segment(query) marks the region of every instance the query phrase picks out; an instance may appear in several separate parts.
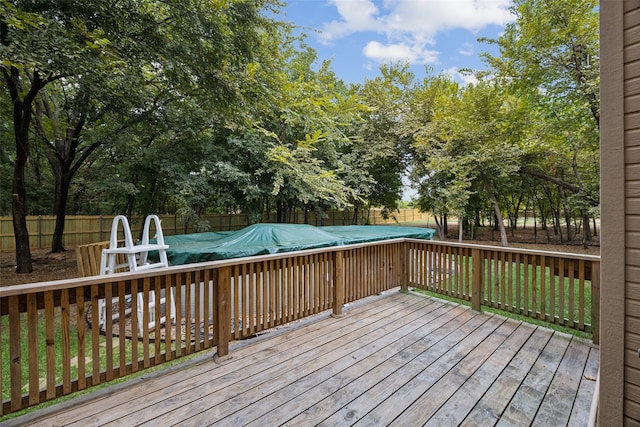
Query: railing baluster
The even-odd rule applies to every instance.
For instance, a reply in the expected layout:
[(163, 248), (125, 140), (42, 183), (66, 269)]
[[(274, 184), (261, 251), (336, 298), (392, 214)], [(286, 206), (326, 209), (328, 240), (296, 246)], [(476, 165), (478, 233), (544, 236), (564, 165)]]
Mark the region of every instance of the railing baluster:
[(138, 286), (139, 280), (134, 280), (129, 282), (131, 287), (131, 336), (132, 348), (131, 352), (132, 366), (132, 372), (137, 372), (139, 369), (138, 338), (138, 294), (140, 291)]
[[(184, 315), (183, 307), (184, 303), (183, 290), (186, 290), (185, 274), (175, 274), (171, 276), (174, 281), (175, 287), (175, 296), (176, 300), (175, 304), (176, 310), (175, 347), (176, 351), (176, 357), (184, 356), (184, 348), (182, 342), (182, 328)], [(215, 303), (214, 305), (214, 311), (215, 309)]]
[(12, 412), (22, 409), (22, 403), (21, 364), (21, 349), (20, 344), (21, 340), (20, 336), (21, 326), (18, 296), (11, 296), (8, 298), (9, 312), (9, 330), (10, 348), (9, 352), (10, 356), (10, 387), (11, 403), (10, 408)]
[(70, 309), (69, 298), (69, 289), (63, 289), (61, 292), (61, 315), (62, 343), (61, 341), (62, 349), (62, 358), (61, 362), (62, 368), (62, 384), (63, 388), (62, 393), (66, 395), (71, 392), (71, 359), (70, 348), (71, 344), (70, 319), (69, 307)]
[(248, 296), (248, 308), (247, 312), (249, 317), (248, 332), (250, 336), (255, 334), (256, 313), (255, 309), (256, 299), (256, 285), (254, 269), (254, 263), (243, 264), (243, 275), (247, 276)]
[[(150, 337), (149, 324), (150, 320), (149, 305), (150, 283), (150, 277), (145, 277), (143, 281), (142, 296), (142, 306), (137, 308), (142, 311), (142, 323), (143, 367), (147, 369), (150, 365)], [(132, 324), (132, 328), (138, 326)]]
[(50, 320), (45, 322), (46, 354), (46, 397), (48, 400), (55, 398), (56, 375), (55, 375), (57, 365), (55, 356), (54, 316), (55, 315), (53, 291), (44, 291), (45, 313), (45, 319)]
[(29, 405), (33, 405), (39, 403), (39, 383), (38, 338), (38, 313), (35, 293), (27, 294), (27, 334), (28, 350), (27, 354), (28, 360), (28, 375)]
[(334, 295), (333, 308), (333, 315), (337, 317), (341, 316), (344, 302), (344, 268), (343, 262), (344, 260), (344, 251), (337, 251), (333, 253), (333, 262), (334, 266), (333, 273)]
[(510, 312), (514, 312), (513, 289), (514, 285), (513, 284), (513, 258), (514, 254), (509, 251), (507, 259), (507, 276), (508, 274), (507, 281), (507, 306), (505, 309)]
[(157, 362), (160, 358), (161, 350), (161, 341), (160, 337), (161, 327), (160, 323), (161, 315), (161, 298), (162, 276), (156, 276), (153, 280), (153, 289), (150, 291), (153, 293), (154, 297), (155, 304), (153, 305), (154, 313), (154, 325), (153, 330), (154, 352), (153, 356)]
[(127, 365), (126, 354), (126, 316), (125, 287), (125, 283), (121, 281), (118, 284), (118, 302), (119, 320), (118, 324), (119, 346), (119, 362), (120, 376), (122, 376)]
[(570, 260), (569, 267), (569, 300), (568, 317), (569, 327), (574, 328), (576, 327), (575, 308), (575, 272), (576, 266), (574, 260)]
[[(201, 275), (201, 270), (196, 270), (194, 279), (195, 287), (195, 306), (194, 310), (195, 328), (195, 335), (194, 339), (195, 349), (196, 352), (202, 349), (201, 345), (202, 341), (200, 336), (205, 333), (204, 322), (201, 316), (202, 293), (206, 285), (202, 282)], [(166, 312), (167, 325), (169, 325), (169, 314), (167, 309)], [(167, 298), (166, 300), (168, 303), (168, 295), (165, 294)], [(169, 305), (166, 306), (168, 309)]]
[(84, 293), (85, 287), (78, 287), (76, 290), (76, 324), (77, 346), (77, 380), (78, 390), (83, 390), (86, 386), (86, 365), (85, 353), (86, 349), (85, 336), (85, 304)]
[(593, 344), (600, 345), (600, 332), (599, 328), (600, 320), (600, 261), (595, 261), (591, 263), (591, 304), (591, 324), (593, 340)]
[(557, 316), (559, 324), (565, 326), (565, 288), (566, 290), (565, 283), (566, 278), (565, 271), (565, 262), (564, 258), (560, 257), (558, 261), (558, 274), (559, 278), (558, 295), (558, 303)]
[(91, 336), (92, 358), (91, 362), (92, 368), (91, 385), (95, 385), (100, 384), (100, 349), (99, 344), (100, 336), (98, 316), (98, 309), (99, 289), (98, 285), (91, 285)]
[[(192, 289), (193, 283), (192, 276), (192, 272), (186, 272), (184, 275), (185, 295), (184, 300), (184, 348), (185, 354), (191, 354), (191, 336), (192, 314), (191, 304), (192, 298)], [(228, 302), (231, 304), (231, 301)], [(229, 286), (230, 289), (230, 283)]]
[[(171, 312), (172, 304), (175, 308), (175, 301), (174, 292), (172, 292), (172, 276), (163, 276), (162, 282), (164, 286), (165, 298), (165, 335), (164, 339), (165, 345), (165, 361), (173, 360), (172, 349), (173, 336), (172, 329), (172, 322), (175, 322), (175, 326), (178, 327), (178, 323), (176, 319), (171, 320)], [(205, 285), (205, 290), (208, 289), (208, 285)]]
[(546, 321), (547, 319), (546, 315), (547, 311), (546, 288), (546, 276), (547, 278), (546, 269), (546, 257), (541, 255), (540, 260), (540, 320)]
[(579, 260), (579, 312), (578, 310), (579, 316), (579, 326), (580, 330), (584, 330), (585, 322), (584, 316), (585, 312), (585, 264), (584, 260)]

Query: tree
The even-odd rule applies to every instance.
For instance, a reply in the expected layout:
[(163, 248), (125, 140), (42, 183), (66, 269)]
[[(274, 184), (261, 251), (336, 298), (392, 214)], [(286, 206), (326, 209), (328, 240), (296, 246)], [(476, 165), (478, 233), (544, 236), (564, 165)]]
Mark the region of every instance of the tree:
[(254, 126), (261, 131), (264, 146), (268, 147), (263, 164), (257, 171), (263, 183), (267, 181), (269, 190), (264, 194), (265, 206), (271, 200), (276, 207), (278, 221), (286, 221), (286, 212), (301, 206), (306, 213), (313, 208), (322, 211), (329, 207), (343, 207), (353, 202), (358, 196), (342, 177), (345, 166), (340, 152), (352, 144), (346, 129), (359, 119), (359, 114), (365, 109), (355, 94), (349, 91), (341, 80), (337, 79), (329, 61), (318, 62), (316, 52), (302, 44), (302, 50), (284, 49), (279, 57), (281, 70), (268, 78), (271, 85), (269, 105), (265, 105), (260, 118)]
[[(587, 201), (589, 206), (583, 206), (579, 209), (584, 216), (599, 203), (598, 166), (597, 157), (599, 136), (599, 49), (597, 0), (515, 0), (511, 9), (516, 19), (497, 40), (487, 40), (500, 46), (500, 56), (485, 55), (485, 60), (491, 66), (491, 71), (502, 84), (509, 85), (509, 91), (527, 102), (530, 107), (531, 128), (527, 164), (520, 171), (537, 179), (544, 180), (558, 186), (561, 193), (567, 192)], [(567, 204), (570, 198), (564, 196)]]
[[(509, 178), (519, 170), (522, 151), (517, 142), (523, 137), (526, 120), (524, 105), (516, 99), (508, 95), (493, 81), (482, 81), (477, 84), (460, 87), (446, 77), (440, 76), (425, 82), (420, 96), (422, 105), (428, 108), (427, 113), (422, 113), (423, 123), (417, 132), (414, 147), (418, 155), (417, 159), (424, 164), (417, 171), (430, 171), (421, 182), (421, 187), (425, 187), (425, 180), (435, 179), (439, 184), (446, 183), (447, 188), (436, 193), (443, 200), (437, 205), (444, 214), (463, 216), (474, 188), (482, 188), (491, 203), (503, 246), (509, 246), (499, 201), (501, 189)], [(422, 205), (428, 206), (431, 202), (423, 201)]]
[[(117, 123), (113, 132), (122, 132), (125, 127), (149, 119), (149, 115), (187, 97), (197, 97), (201, 105), (208, 105), (210, 114), (245, 117), (238, 105), (243, 94), (238, 85), (251, 70), (251, 65), (256, 57), (266, 63), (268, 50), (259, 48), (277, 25), (263, 13), (266, 8), (274, 12), (279, 5), (277, 0), (255, 2), (235, 1), (207, 3), (203, 1), (173, 2), (92, 2), (89, 6), (79, 1), (62, 3), (46, 2), (35, 5), (25, 2), (7, 3), (7, 10), (14, 14), (3, 20), (3, 48), (8, 59), (2, 65), (9, 86), (23, 85), (30, 78), (32, 95), (17, 104), (29, 110), (27, 122), (22, 121), (28, 131), (33, 109), (35, 113), (38, 139), (45, 146), (56, 180), (54, 211), (57, 223), (52, 244), (52, 251), (61, 251), (67, 199), (72, 178), (92, 153), (109, 140), (101, 140), (86, 134), (103, 124), (106, 116), (119, 116), (120, 120), (113, 118), (106, 123)], [(25, 40), (30, 40), (36, 48), (37, 61), (32, 60), (32, 52), (24, 54)], [(25, 161), (19, 155), (15, 167), (23, 170)], [(14, 219), (25, 215), (23, 210), (14, 214)], [(24, 233), (16, 232), (16, 238), (24, 239)], [(29, 20), (37, 21), (38, 25), (28, 26)], [(16, 141), (25, 139), (16, 133)], [(48, 76), (42, 83), (41, 75)]]
[(2, 1), (2, 14), (0, 20), (0, 70), (12, 104), (12, 114), (16, 156), (14, 162), (12, 193), (12, 209), (14, 232), (16, 243), (16, 272), (27, 273), (32, 271), (29, 237), (26, 222), (26, 193), (25, 170), (31, 149), (29, 135), (36, 98), (46, 86), (73, 72), (87, 72), (90, 68), (91, 59), (103, 53), (104, 40), (100, 31), (93, 30), (81, 25), (65, 25), (54, 17), (48, 18), (30, 8), (31, 4)]
[(354, 87), (361, 101), (368, 108), (361, 113), (362, 120), (355, 122), (350, 132), (352, 143), (343, 150), (343, 157), (346, 167), (344, 175), (346, 180), (370, 206), (381, 206), (386, 212), (390, 213), (397, 209), (397, 201), (401, 198), (402, 180), (407, 164), (404, 154), (411, 138), (403, 134), (402, 126), (415, 77), (407, 64), (398, 63), (390, 65), (380, 65), (381, 76), (371, 79), (366, 79), (364, 83)]

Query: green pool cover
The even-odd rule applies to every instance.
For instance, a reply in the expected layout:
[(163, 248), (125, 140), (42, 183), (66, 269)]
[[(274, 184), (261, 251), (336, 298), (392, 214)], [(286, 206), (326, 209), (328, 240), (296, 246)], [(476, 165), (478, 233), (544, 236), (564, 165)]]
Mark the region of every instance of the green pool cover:
[[(396, 226), (334, 226), (318, 227), (302, 224), (255, 224), (237, 231), (229, 232), (208, 232), (164, 237), (165, 243), (169, 245), (167, 255), (170, 265), (177, 265), (260, 255), (336, 246), (401, 238), (433, 239), (436, 230), (427, 228)], [(157, 253), (150, 253), (150, 259), (157, 259)]]

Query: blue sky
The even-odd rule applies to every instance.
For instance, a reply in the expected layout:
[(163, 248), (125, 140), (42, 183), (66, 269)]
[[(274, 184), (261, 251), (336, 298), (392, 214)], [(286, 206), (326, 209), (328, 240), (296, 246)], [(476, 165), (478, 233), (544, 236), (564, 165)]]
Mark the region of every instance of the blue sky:
[(511, 0), (286, 0), (288, 5), (283, 9), (282, 20), (304, 27), (304, 31), (308, 36), (306, 42), (318, 52), (319, 60), (331, 59), (334, 70), (339, 78), (349, 83), (359, 83), (379, 75), (378, 67), (382, 63), (408, 60), (419, 79), (425, 76), (425, 65), (432, 67), (433, 73), (448, 72), (462, 83), (469, 79), (457, 73), (460, 68), (484, 69), (485, 67), (478, 54), (483, 51), (497, 54), (496, 48), (486, 43), (478, 43), (478, 37), (496, 38), (513, 18), (508, 10)]

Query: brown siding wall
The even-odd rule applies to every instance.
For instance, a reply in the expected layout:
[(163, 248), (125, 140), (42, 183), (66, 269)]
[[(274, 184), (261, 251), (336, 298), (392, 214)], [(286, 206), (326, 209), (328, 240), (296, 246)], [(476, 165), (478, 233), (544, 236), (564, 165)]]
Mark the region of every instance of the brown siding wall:
[(640, 347), (640, 331), (637, 327), (640, 319), (640, 262), (640, 6), (640, 2), (634, 1), (625, 3), (623, 40), (624, 50), (624, 128), (625, 214), (626, 242), (625, 311), (624, 358), (625, 362), (624, 377), (624, 416), (627, 423), (640, 421), (640, 359), (637, 354)]
[[(640, 111), (634, 113), (624, 108), (637, 109), (638, 103), (632, 96), (638, 92), (640, 72), (640, 64), (629, 58), (638, 54), (637, 49), (630, 51), (635, 43), (630, 43), (625, 51), (624, 39), (633, 40), (637, 37), (637, 12), (640, 8), (640, 1), (600, 0), (601, 66), (601, 222), (601, 292), (600, 299), (601, 321), (600, 325), (601, 349), (598, 419), (601, 426), (614, 426), (637, 423), (637, 386), (640, 382), (640, 372), (635, 366), (631, 356), (635, 333), (640, 325), (640, 316), (626, 315), (626, 313), (640, 313), (636, 283), (640, 283), (640, 170), (640, 153), (631, 145), (625, 148), (625, 139), (634, 134), (640, 134)], [(624, 182), (627, 174), (639, 178)], [(631, 95), (625, 99), (625, 90)], [(625, 22), (629, 30), (625, 33)], [(631, 281), (627, 285), (627, 275)]]
[[(624, 361), (623, 378), (623, 390), (624, 394), (623, 415), (625, 424), (640, 424), (640, 360), (638, 353), (640, 346), (640, 1), (626, 1), (623, 6), (622, 51), (623, 71), (622, 75), (624, 96), (622, 104), (624, 131), (623, 137), (624, 181), (625, 269), (624, 280), (624, 348), (620, 350)], [(607, 416), (606, 412), (601, 412), (601, 424)], [(608, 105), (603, 100), (603, 109)], [(603, 185), (603, 191), (607, 190)]]

